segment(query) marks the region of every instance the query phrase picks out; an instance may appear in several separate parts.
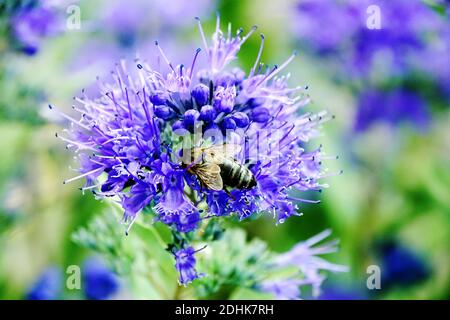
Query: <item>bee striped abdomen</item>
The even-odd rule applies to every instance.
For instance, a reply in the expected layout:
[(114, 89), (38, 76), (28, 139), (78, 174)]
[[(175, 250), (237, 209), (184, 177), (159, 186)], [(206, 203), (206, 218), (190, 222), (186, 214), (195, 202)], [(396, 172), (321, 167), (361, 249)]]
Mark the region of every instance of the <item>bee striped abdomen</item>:
[(220, 166), (221, 170), (221, 176), (224, 182), (224, 184), (234, 188), (243, 189), (248, 189), (256, 186), (256, 181), (252, 173), (246, 166), (242, 165), (235, 161), (229, 159), (225, 159)]

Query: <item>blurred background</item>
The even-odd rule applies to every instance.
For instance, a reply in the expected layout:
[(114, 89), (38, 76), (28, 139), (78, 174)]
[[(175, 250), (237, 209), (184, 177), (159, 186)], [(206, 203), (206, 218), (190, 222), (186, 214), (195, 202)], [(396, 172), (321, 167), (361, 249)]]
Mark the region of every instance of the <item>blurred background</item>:
[[(335, 237), (341, 239), (341, 249), (330, 260), (350, 266), (350, 273), (331, 275), (324, 285), (321, 299), (450, 299), (450, 21), (449, 1), (387, 0), (360, 1), (288, 0), (171, 0), (88, 1), (84, 0), (28, 0), (20, 1), (0, 0), (0, 299), (90, 299), (159, 297), (134, 288), (126, 277), (121, 276), (120, 268), (104, 261), (96, 244), (87, 245), (83, 231), (108, 209), (108, 205), (77, 189), (77, 184), (62, 185), (62, 181), (73, 175), (71, 154), (54, 134), (65, 125), (64, 119), (48, 109), (49, 102), (70, 113), (73, 97), (85, 92), (94, 97), (96, 92), (96, 77), (106, 78), (119, 60), (142, 57), (150, 61), (156, 57), (154, 42), (157, 38), (176, 65), (191, 59), (195, 50), (201, 43), (194, 17), (201, 17), (207, 32), (213, 29), (217, 11), (223, 23), (230, 21), (235, 29), (242, 27), (247, 30), (255, 23), (266, 38), (262, 61), (271, 64), (281, 63), (296, 49), (300, 54), (289, 68), (292, 84), (308, 85), (312, 103), (307, 107), (308, 111), (326, 110), (336, 117), (323, 125), (323, 134), (312, 142), (313, 146), (323, 145), (330, 157), (339, 156), (339, 160), (330, 160), (323, 164), (333, 173), (343, 169), (344, 174), (327, 178), (329, 188), (320, 194), (307, 195), (322, 203), (301, 206), (303, 216), (292, 218), (277, 227), (270, 217), (241, 223), (250, 236), (265, 240), (273, 251), (281, 252), (327, 228), (331, 228)], [(245, 70), (251, 69), (260, 44), (260, 37), (256, 35), (248, 40), (239, 54), (239, 64)], [(83, 290), (68, 290), (67, 274), (69, 266), (79, 266), (83, 271)], [(371, 264), (379, 266), (381, 271), (381, 289), (369, 290), (366, 284)]]

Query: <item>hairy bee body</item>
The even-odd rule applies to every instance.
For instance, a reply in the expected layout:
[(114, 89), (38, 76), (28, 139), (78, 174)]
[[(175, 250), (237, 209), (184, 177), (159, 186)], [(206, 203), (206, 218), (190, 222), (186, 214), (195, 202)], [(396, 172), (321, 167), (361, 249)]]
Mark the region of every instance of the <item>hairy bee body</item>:
[(226, 186), (239, 189), (249, 189), (254, 187), (257, 185), (256, 180), (252, 172), (244, 165), (235, 160), (234, 156), (240, 151), (240, 146), (232, 144), (223, 144), (205, 148), (195, 148), (191, 149), (191, 157), (196, 162), (190, 165), (189, 172), (197, 176), (203, 185), (210, 189), (218, 191), (222, 190)]
[(225, 159), (219, 166), (221, 170), (220, 174), (223, 180), (224, 184), (233, 188), (242, 189), (248, 189), (252, 188), (256, 186), (256, 180), (252, 172), (245, 166), (232, 159)]

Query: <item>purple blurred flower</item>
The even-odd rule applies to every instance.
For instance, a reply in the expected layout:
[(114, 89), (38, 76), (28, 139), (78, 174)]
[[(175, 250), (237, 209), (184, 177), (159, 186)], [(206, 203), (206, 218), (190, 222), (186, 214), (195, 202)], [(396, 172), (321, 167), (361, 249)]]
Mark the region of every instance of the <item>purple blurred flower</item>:
[(388, 239), (383, 241), (378, 245), (377, 252), (380, 257), (382, 271), (382, 284), (387, 288), (391, 288), (397, 286), (401, 286), (406, 287), (424, 281), (429, 278), (432, 270), (424, 258), (415, 251), (392, 239)]
[[(360, 107), (355, 125), (356, 130), (363, 131), (376, 121), (384, 121), (394, 125), (398, 124), (404, 120), (412, 122), (420, 129), (425, 128), (428, 121), (428, 104), (415, 93), (403, 89), (406, 83), (424, 81), (424, 87), (431, 85), (439, 91), (438, 96), (450, 97), (448, 54), (450, 43), (450, 26), (448, 22), (448, 15), (441, 15), (422, 1), (401, 0), (397, 1), (382, 0), (376, 1), (363, 0), (325, 1), (306, 0), (297, 3), (294, 29), (300, 42), (323, 59), (328, 59), (336, 77), (348, 81), (356, 90)], [(368, 25), (374, 13), (373, 8), (379, 9), (380, 26)], [(385, 92), (378, 88), (384, 87), (392, 87), (392, 84), (398, 87)], [(389, 106), (380, 103), (388, 101)]]
[[(382, 59), (390, 75), (403, 73), (408, 71), (411, 56), (425, 48), (430, 37), (436, 37), (439, 30), (445, 23), (445, 18), (437, 14), (429, 7), (420, 1), (413, 1), (403, 0), (395, 1), (381, 0), (374, 3), (368, 0), (358, 1), (351, 0), (339, 1), (319, 1), (308, 0), (300, 2), (297, 6), (295, 26), (295, 31), (300, 39), (318, 53), (338, 58), (344, 75), (351, 75), (359, 77), (366, 77), (377, 68), (376, 63), (378, 59)], [(380, 28), (369, 29), (367, 25), (369, 16), (367, 9), (375, 4), (380, 10)]]
[(176, 261), (175, 265), (176, 269), (179, 273), (179, 283), (185, 286), (194, 280), (203, 276), (203, 274), (199, 274), (195, 269), (196, 260), (194, 254), (198, 251), (195, 251), (191, 246), (186, 248), (180, 249), (173, 253)]
[(277, 255), (274, 259), (274, 268), (280, 268), (293, 267), (298, 268), (300, 277), (292, 277), (287, 279), (271, 280), (264, 281), (257, 287), (263, 291), (273, 293), (279, 298), (296, 299), (300, 298), (300, 286), (311, 285), (313, 297), (316, 297), (320, 295), (321, 286), (326, 277), (321, 271), (338, 272), (347, 272), (348, 268), (345, 266), (331, 263), (318, 256), (320, 255), (338, 252), (337, 244), (337, 240), (330, 241), (319, 246), (314, 246), (326, 238), (331, 234), (331, 230), (326, 230), (309, 239), (294, 246), (292, 249), (285, 253)]
[(305, 284), (304, 280), (295, 279), (281, 279), (283, 280), (266, 281), (258, 285), (257, 289), (261, 291), (273, 294), (277, 300), (298, 300), (301, 295), (300, 286)]
[(321, 290), (323, 291), (318, 298), (320, 300), (365, 300), (369, 297), (363, 292), (368, 289), (363, 290), (358, 288), (351, 285), (335, 284), (336, 285), (327, 286)]
[(39, 49), (39, 47), (43, 39), (47, 37), (56, 35), (61, 29), (61, 20), (59, 19), (57, 10), (53, 7), (47, 6), (45, 1), (42, 1), (32, 6), (19, 7), (13, 14), (11, 18), (11, 25), (13, 36), (19, 47), (23, 52), (29, 55), (35, 54)]
[(83, 287), (84, 293), (87, 299), (94, 300), (102, 300), (110, 298), (118, 291), (120, 285), (117, 275), (112, 272), (105, 264), (101, 259), (97, 258), (88, 258), (84, 263), (82, 268), (83, 282)]
[(179, 0), (172, 0), (169, 6), (166, 1), (160, 0), (146, 1), (148, 0), (131, 0), (126, 2), (119, 0), (107, 0), (102, 7), (107, 8), (102, 11), (99, 21), (93, 21), (93, 24), (97, 26), (98, 31), (114, 37), (120, 47), (127, 48), (134, 48), (139, 47), (148, 42), (148, 39), (157, 35), (160, 38), (165, 38), (165, 34), (173, 36), (173, 29), (183, 27), (190, 24), (193, 17), (207, 14), (213, 7), (213, 1), (207, 0), (193, 0), (189, 1)]
[(46, 268), (33, 285), (28, 291), (26, 295), (26, 299), (31, 300), (55, 300), (61, 298), (63, 281), (63, 277), (62, 272), (59, 268), (55, 267)]
[(358, 110), (355, 123), (355, 130), (359, 131), (363, 131), (369, 128), (374, 122), (381, 121), (395, 126), (402, 121), (407, 121), (415, 125), (417, 128), (426, 129), (429, 123), (430, 117), (426, 103), (418, 94), (413, 91), (402, 89), (384, 92), (380, 90), (374, 90), (363, 92), (358, 98)]

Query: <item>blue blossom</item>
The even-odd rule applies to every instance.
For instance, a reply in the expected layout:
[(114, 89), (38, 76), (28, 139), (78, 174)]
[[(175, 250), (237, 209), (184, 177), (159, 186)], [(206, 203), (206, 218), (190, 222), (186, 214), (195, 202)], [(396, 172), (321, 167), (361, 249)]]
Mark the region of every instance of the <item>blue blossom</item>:
[(42, 41), (44, 38), (55, 35), (61, 31), (61, 25), (62, 21), (59, 16), (57, 8), (48, 4), (47, 1), (42, 0), (19, 5), (13, 12), (10, 18), (12, 37), (20, 50), (29, 55), (33, 55), (38, 51)]
[(430, 268), (424, 259), (418, 253), (391, 239), (384, 241), (379, 245), (378, 252), (381, 261), (382, 279), (382, 285), (387, 287), (398, 286), (407, 286), (426, 280), (430, 274)]
[[(323, 55), (338, 58), (343, 66), (342, 71), (349, 75), (365, 77), (377, 67), (376, 60), (384, 56), (383, 62), (391, 65), (385, 69), (391, 74), (398, 74), (409, 71), (411, 57), (427, 47), (427, 40), (437, 38), (440, 32), (446, 29), (445, 17), (439, 15), (421, 1), (410, 1), (406, 0), (394, 1), (381, 0), (376, 2), (347, 0), (343, 1), (312, 1), (308, 0), (298, 3), (296, 12), (295, 33), (315, 51)], [(380, 25), (373, 28), (367, 27), (369, 15), (367, 9), (372, 5), (376, 5), (380, 11)], [(386, 57), (386, 50), (390, 56)], [(334, 32), (328, 31), (332, 28)]]
[(36, 281), (31, 287), (28, 291), (26, 295), (26, 299), (31, 300), (55, 300), (60, 298), (62, 293), (63, 280), (63, 276), (61, 270), (56, 267), (50, 267), (45, 269)]
[(297, 299), (301, 298), (301, 293), (300, 288), (307, 285), (312, 287), (312, 293), (315, 298), (320, 295), (322, 283), (326, 278), (322, 271), (335, 272), (347, 272), (348, 268), (345, 266), (331, 263), (318, 256), (337, 252), (338, 240), (333, 240), (317, 246), (315, 246), (331, 234), (331, 230), (326, 230), (305, 241), (297, 244), (290, 250), (284, 253), (275, 256), (273, 264), (274, 270), (292, 267), (296, 268), (299, 272), (298, 274), (287, 278), (265, 280), (258, 284), (257, 288), (262, 291), (271, 293), (280, 299)]
[(304, 280), (294, 279), (283, 279), (279, 280), (273, 280), (263, 282), (257, 286), (260, 291), (270, 293), (274, 295), (277, 300), (298, 300), (301, 295), (300, 286), (305, 284)]
[(318, 299), (323, 300), (364, 300), (368, 299), (367, 294), (364, 294), (365, 290), (346, 284), (335, 284), (330, 286), (326, 286), (322, 291)]
[[(82, 190), (90, 190), (99, 198), (110, 197), (124, 208), (124, 220), (129, 223), (128, 230), (144, 207), (152, 207), (156, 221), (166, 224), (176, 233), (194, 232), (206, 217), (235, 216), (242, 220), (256, 213), (269, 213), (280, 223), (297, 214), (297, 205), (308, 200), (294, 197), (292, 191), (320, 191), (324, 186), (319, 182), (326, 175), (321, 167), (323, 156), (322, 148), (305, 152), (304, 145), (318, 134), (318, 127), (329, 118), (326, 113), (298, 115), (299, 109), (310, 101), (304, 87), (288, 87), (289, 76), (279, 75), (294, 58), (295, 53), (279, 66), (265, 68), (260, 62), (265, 37), (261, 36), (261, 46), (253, 67), (247, 75), (243, 70), (228, 67), (229, 62), (235, 60), (241, 46), (256, 29), (252, 28), (245, 34), (241, 29), (233, 36), (230, 26), (226, 35), (221, 31), (219, 18), (210, 44), (198, 19), (198, 24), (206, 58), (206, 67), (198, 68), (197, 62), (201, 57), (201, 49), (196, 50), (190, 63), (175, 65), (157, 40), (155, 46), (166, 69), (158, 71), (145, 61), (138, 60), (134, 68), (121, 61), (112, 73), (113, 82), (99, 80), (99, 92), (93, 99), (85, 93), (76, 98), (73, 108), (78, 116), (67, 115), (50, 106), (72, 125), (59, 136), (75, 152), (79, 165), (79, 175), (64, 182), (85, 178), (86, 183)], [(201, 159), (185, 160), (193, 146), (223, 145), (225, 143), (239, 146), (235, 161), (249, 169), (253, 176), (256, 185), (245, 189), (232, 188), (215, 191), (202, 185), (198, 177), (188, 169)]]
[(429, 111), (425, 102), (416, 92), (404, 89), (397, 89), (397, 90), (385, 92), (380, 90), (371, 90), (364, 92), (359, 96), (358, 107), (355, 124), (356, 131), (364, 131), (374, 123), (381, 120), (394, 126), (403, 121), (408, 121), (418, 128), (425, 129), (428, 127), (430, 119)]
[(83, 280), (82, 287), (86, 298), (92, 300), (102, 300), (110, 298), (119, 290), (120, 286), (119, 280), (117, 275), (115, 274), (107, 267), (103, 261), (98, 258), (87, 258), (83, 264), (82, 271)]
[[(341, 1), (306, 0), (299, 2), (296, 8), (296, 17), (293, 29), (302, 44), (310, 51), (327, 60), (336, 78), (347, 81), (357, 95), (358, 109), (354, 127), (359, 131), (365, 131), (373, 122), (383, 122), (393, 125), (397, 125), (403, 122), (410, 122), (421, 130), (427, 127), (429, 107), (426, 101), (419, 97), (423, 88), (430, 88), (435, 96), (447, 101), (450, 96), (448, 83), (449, 75), (446, 59), (450, 44), (450, 26), (448, 22), (448, 12), (441, 14), (422, 1), (410, 1), (406, 0), (394, 1), (381, 0), (376, 2), (347, 0)], [(380, 24), (372, 27), (368, 24), (378, 18)], [(413, 84), (417, 93), (408, 88)], [(430, 94), (430, 90), (424, 89), (423, 94)], [(369, 8), (380, 9), (373, 13)]]
[(186, 285), (198, 278), (203, 276), (203, 274), (199, 274), (195, 269), (196, 260), (194, 254), (199, 250), (195, 251), (193, 247), (188, 247), (181, 249), (177, 250), (173, 253), (176, 261), (175, 266), (176, 269), (179, 273), (179, 284)]

